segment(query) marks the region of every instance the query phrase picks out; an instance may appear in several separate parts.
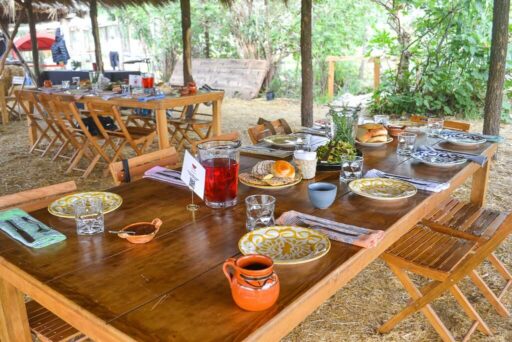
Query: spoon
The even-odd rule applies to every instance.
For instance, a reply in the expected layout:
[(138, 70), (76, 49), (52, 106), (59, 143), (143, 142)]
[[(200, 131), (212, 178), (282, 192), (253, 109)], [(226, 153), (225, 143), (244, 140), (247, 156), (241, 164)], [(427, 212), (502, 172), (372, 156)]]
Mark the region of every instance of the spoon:
[(137, 233), (133, 231), (127, 231), (121, 230), (119, 231), (109, 231), (109, 233), (114, 234), (121, 234), (119, 233), (131, 234), (133, 235)]

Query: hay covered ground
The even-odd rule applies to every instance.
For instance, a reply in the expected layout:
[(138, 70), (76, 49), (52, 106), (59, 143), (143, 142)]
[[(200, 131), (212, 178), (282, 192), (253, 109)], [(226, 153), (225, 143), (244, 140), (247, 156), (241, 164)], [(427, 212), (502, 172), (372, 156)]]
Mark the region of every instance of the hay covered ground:
[[(376, 261), (320, 307), (286, 337), (285, 341), (431, 341), (441, 340), (421, 314), (417, 313), (401, 323), (388, 335), (380, 335), (375, 331), (378, 326), (406, 305), (408, 296), (391, 272), (381, 261)], [(96, 170), (88, 180), (77, 179), (79, 174), (63, 175), (67, 164), (63, 161), (50, 162), (48, 158), (41, 158), (28, 153), (26, 122), (15, 122), (5, 127), (0, 125), (0, 195), (51, 184), (68, 180), (76, 180), (81, 190), (102, 189), (112, 186), (111, 177), (103, 177), (101, 170)], [(249, 141), (245, 129), (256, 122), (260, 116), (270, 120), (283, 117), (294, 127), (300, 126), (300, 102), (282, 99), (269, 102), (260, 99), (249, 101), (226, 99), (223, 105), (223, 132), (235, 130), (242, 131), (244, 141)], [(512, 125), (502, 125), (502, 135), (508, 139), (500, 148), (498, 159), (492, 169), (488, 198), (488, 206), (501, 210), (509, 210), (512, 199), (512, 178), (509, 173), (512, 163)], [(500, 317), (467, 280), (463, 282), (462, 289), (495, 333), (491, 338), (476, 332), (472, 339), (476, 341), (512, 341), (512, 319)], [(445, 296), (435, 302), (434, 308), (448, 327), (459, 337), (463, 335), (471, 325), (451, 296)], [(499, 249), (498, 256), (512, 270), (512, 239), (510, 239)], [(494, 288), (502, 286), (502, 281), (488, 265), (484, 265), (479, 271)], [(512, 311), (512, 290), (502, 299), (507, 307)], [(467, 198), (469, 187), (466, 185), (457, 191), (457, 196)], [(316, 110), (316, 118), (323, 117), (327, 108), (318, 106)], [(481, 123), (474, 122), (474, 130), (481, 130)]]

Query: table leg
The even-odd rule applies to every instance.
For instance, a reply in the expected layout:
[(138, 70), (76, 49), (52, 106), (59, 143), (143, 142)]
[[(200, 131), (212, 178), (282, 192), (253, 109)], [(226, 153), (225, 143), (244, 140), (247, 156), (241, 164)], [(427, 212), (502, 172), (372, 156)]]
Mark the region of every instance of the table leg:
[(3, 80), (0, 80), (0, 107), (2, 120), (2, 124), (5, 125), (9, 122), (9, 113), (7, 109), (6, 101), (5, 96), (5, 86)]
[(32, 342), (26, 309), (22, 293), (9, 283), (2, 279), (0, 279), (0, 340), (3, 342)]
[(490, 171), (490, 166), (493, 161), (490, 160), (474, 174), (472, 180), (472, 189), (470, 199), (471, 203), (481, 207), (485, 204), (485, 198), (487, 193), (488, 187), (488, 179)]
[(167, 121), (166, 110), (164, 109), (160, 109), (156, 110), (156, 126), (159, 142), (159, 146), (160, 150), (167, 148), (170, 146), (167, 126)]
[(222, 104), (221, 100), (216, 100), (218, 101), (213, 101), (212, 112), (212, 130), (210, 136), (217, 136), (221, 134), (221, 104)]

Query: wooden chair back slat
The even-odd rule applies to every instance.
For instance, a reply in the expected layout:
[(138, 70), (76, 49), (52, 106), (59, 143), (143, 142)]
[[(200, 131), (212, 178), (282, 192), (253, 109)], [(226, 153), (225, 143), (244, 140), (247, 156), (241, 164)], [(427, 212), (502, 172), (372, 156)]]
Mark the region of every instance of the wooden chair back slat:
[[(467, 132), (471, 129), (471, 124), (466, 122), (451, 120), (444, 120), (444, 128), (445, 128)], [(410, 120), (413, 122), (423, 123), (427, 123), (428, 119), (426, 116), (416, 115), (411, 115)]]
[(0, 197), (0, 209), (19, 208), (28, 211), (38, 210), (45, 207), (49, 204), (63, 195), (68, 194), (77, 190), (76, 182), (72, 181), (61, 183), (35, 189), (25, 191)]
[(197, 147), (199, 144), (211, 141), (233, 141), (240, 140), (240, 134), (236, 131), (216, 136), (201, 140), (197, 141), (194, 141), (191, 150), (193, 154), (197, 153)]
[[(288, 134), (292, 133), (291, 129), (290, 129), (288, 124), (285, 119), (280, 119), (269, 122), (272, 127), (268, 124), (259, 124), (248, 129), (248, 134), (252, 143), (255, 144), (259, 143), (262, 139), (268, 136), (276, 134)], [(259, 122), (262, 122), (262, 119), (260, 118)]]
[[(180, 159), (179, 155), (174, 147), (171, 147), (166, 149), (144, 154), (143, 155), (128, 159), (128, 163), (131, 181), (133, 181), (142, 178), (144, 172), (155, 166), (171, 167), (169, 168), (177, 167)], [(115, 184), (118, 185), (124, 182), (124, 178), (123, 163), (121, 162), (110, 163), (109, 168)]]

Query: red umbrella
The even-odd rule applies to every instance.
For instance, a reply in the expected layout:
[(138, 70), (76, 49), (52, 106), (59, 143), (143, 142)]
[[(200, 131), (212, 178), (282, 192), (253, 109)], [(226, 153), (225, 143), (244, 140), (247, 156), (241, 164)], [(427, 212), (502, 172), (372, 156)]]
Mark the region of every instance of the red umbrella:
[[(50, 50), (52, 45), (55, 40), (54, 36), (46, 33), (37, 33), (38, 50)], [(30, 34), (28, 34), (20, 38), (15, 41), (14, 44), (19, 51), (31, 51), (32, 47), (31, 41)]]

